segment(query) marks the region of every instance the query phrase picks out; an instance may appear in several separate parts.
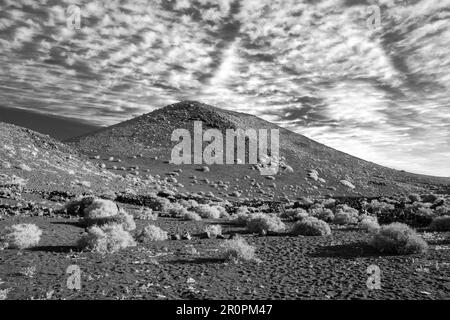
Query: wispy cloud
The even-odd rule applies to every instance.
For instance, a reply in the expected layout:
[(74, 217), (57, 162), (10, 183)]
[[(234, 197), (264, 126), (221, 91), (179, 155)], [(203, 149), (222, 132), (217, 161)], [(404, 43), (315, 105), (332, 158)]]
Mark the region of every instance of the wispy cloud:
[[(449, 120), (450, 90), (450, 17), (450, 0), (396, 1), (392, 0), (368, 1), (330, 0), (314, 1), (282, 0), (150, 0), (62, 0), (0, 0), (0, 97), (5, 105), (36, 110), (42, 112), (76, 117), (102, 124), (112, 124), (182, 99), (193, 99), (236, 110), (258, 115), (338, 149), (374, 162), (415, 172), (449, 176), (450, 132)], [(379, 5), (381, 16), (381, 27), (373, 29), (367, 27), (368, 6)], [(71, 28), (69, 5), (77, 5), (80, 9), (80, 29)]]

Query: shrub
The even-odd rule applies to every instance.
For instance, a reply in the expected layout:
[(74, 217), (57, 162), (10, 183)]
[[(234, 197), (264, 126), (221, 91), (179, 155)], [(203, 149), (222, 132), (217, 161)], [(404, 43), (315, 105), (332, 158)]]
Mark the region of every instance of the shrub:
[(422, 195), (422, 198), (421, 196), (423, 202), (428, 203), (434, 203), (438, 198), (438, 196), (434, 194), (424, 194), (426, 195)]
[(314, 217), (307, 217), (302, 220), (298, 221), (293, 225), (292, 229), (292, 233), (296, 235), (313, 236), (322, 236), (331, 234), (331, 230), (328, 224), (324, 221), (318, 219)]
[(443, 205), (435, 208), (435, 211), (437, 215), (444, 216), (450, 216), (450, 207), (446, 206), (447, 205)]
[(408, 197), (411, 202), (420, 202), (421, 200), (421, 198), (419, 194), (409, 194)]
[(431, 230), (438, 231), (450, 231), (450, 216), (441, 216), (432, 220), (432, 221), (429, 227)]
[(101, 199), (93, 199), (91, 203), (84, 209), (84, 221), (90, 224), (93, 224), (97, 222), (101, 222), (109, 219), (113, 217), (118, 215), (119, 210), (117, 205), (113, 201), (109, 200)]
[(63, 209), (70, 215), (80, 216), (84, 216), (84, 211), (88, 206), (92, 204), (92, 203), (96, 198), (92, 196), (89, 196), (85, 197), (78, 197), (71, 201), (66, 204)]
[(185, 200), (183, 199), (178, 202), (187, 209), (192, 209), (198, 206), (199, 205), (197, 201), (191, 199), (189, 200)]
[(355, 209), (348, 206), (344, 204), (345, 205), (338, 205), (336, 208), (336, 212), (332, 223), (344, 225), (347, 224), (353, 224), (358, 222), (358, 210)]
[(122, 225), (125, 231), (132, 231), (136, 229), (136, 224), (132, 215), (128, 213), (122, 208), (120, 208), (117, 216), (113, 218), (114, 222)]
[(79, 241), (78, 244), (79, 247), (103, 254), (112, 253), (116, 252), (122, 249), (136, 245), (134, 240), (130, 233), (123, 229), (123, 225), (117, 224), (105, 224), (107, 225), (99, 226), (95, 225), (87, 229), (89, 230), (85, 233)]
[(229, 218), (230, 215), (228, 213), (224, 207), (217, 205), (211, 207), (215, 209), (219, 212), (219, 217), (222, 218)]
[(367, 215), (363, 215), (365, 216), (360, 217), (360, 222), (359, 224), (362, 229), (372, 233), (378, 230), (379, 230), (380, 226), (376, 217), (371, 216)]
[(188, 220), (195, 221), (199, 221), (203, 219), (197, 213), (190, 211), (186, 211), (184, 215), (183, 214), (183, 219)]
[(135, 230), (136, 226), (133, 216), (125, 211), (123, 208), (119, 208), (115, 203), (109, 200), (99, 199), (94, 199), (90, 205), (84, 209), (85, 215), (81, 222), (87, 226), (97, 225), (101, 226), (107, 224), (122, 224), (124, 231), (130, 231)]
[(332, 198), (327, 198), (329, 199), (325, 199), (320, 202), (321, 205), (326, 208), (333, 208), (335, 206), (336, 202), (336, 200)]
[(372, 200), (366, 207), (373, 213), (383, 213), (391, 211), (395, 209), (395, 206), (391, 204), (385, 202), (381, 202), (377, 200)]
[(221, 246), (224, 250), (224, 258), (228, 260), (235, 260), (254, 261), (258, 261), (255, 257), (255, 253), (256, 249), (255, 247), (250, 245), (241, 237), (237, 237), (231, 240), (226, 240)]
[(243, 212), (236, 214), (231, 216), (230, 219), (231, 223), (236, 225), (239, 226), (246, 226), (250, 218), (250, 215), (245, 213), (241, 213)]
[(319, 219), (327, 222), (331, 222), (334, 218), (334, 214), (333, 214), (332, 210), (322, 207), (316, 207), (318, 208), (313, 208), (309, 210), (310, 215)]
[(247, 228), (250, 232), (255, 233), (263, 234), (269, 232), (281, 232), (285, 230), (285, 225), (280, 218), (274, 215), (259, 213), (253, 213), (255, 214), (250, 214), (249, 218), (247, 222)]
[(422, 253), (426, 251), (428, 247), (427, 243), (412, 229), (405, 224), (396, 222), (391, 224), (382, 226), (373, 236), (370, 242), (371, 245), (381, 252), (387, 253), (400, 254)]
[(163, 213), (170, 215), (172, 217), (182, 217), (186, 214), (188, 210), (185, 207), (178, 203), (172, 203), (169, 205), (165, 206)]
[(33, 224), (24, 224), (16, 224), (6, 228), (6, 233), (2, 240), (8, 248), (24, 249), (29, 248), (36, 246), (39, 243), (42, 232), (40, 228)]
[(202, 218), (209, 219), (219, 219), (221, 215), (221, 213), (218, 208), (217, 206), (211, 206), (207, 204), (200, 204), (198, 207), (194, 208), (194, 211), (198, 213)]
[(160, 197), (156, 195), (152, 194), (150, 195), (149, 195), (147, 200), (145, 204), (153, 210), (156, 211), (164, 212), (168, 210), (171, 206), (171, 201), (166, 198)]
[(421, 226), (426, 226), (430, 224), (433, 218), (438, 215), (429, 207), (431, 207), (431, 203), (427, 203), (415, 202), (413, 204), (407, 205), (405, 207), (405, 211), (409, 219), (413, 221), (416, 225)]
[(282, 215), (281, 214), (281, 218), (283, 218), (294, 221), (300, 220), (308, 216), (308, 212), (304, 209), (300, 208), (295, 208), (291, 209), (286, 209)]
[(237, 208), (235, 212), (236, 215), (245, 214), (249, 214), (250, 212), (247, 206), (241, 206)]
[(168, 233), (160, 228), (154, 225), (149, 224), (145, 227), (137, 237), (138, 241), (142, 242), (159, 241), (163, 241), (168, 239)]
[(152, 220), (154, 221), (158, 219), (158, 214), (151, 209), (152, 208), (142, 207), (136, 218), (140, 220)]
[(208, 234), (213, 237), (217, 237), (217, 236), (222, 234), (222, 229), (220, 225), (210, 225), (206, 227), (205, 230), (206, 233), (210, 233)]

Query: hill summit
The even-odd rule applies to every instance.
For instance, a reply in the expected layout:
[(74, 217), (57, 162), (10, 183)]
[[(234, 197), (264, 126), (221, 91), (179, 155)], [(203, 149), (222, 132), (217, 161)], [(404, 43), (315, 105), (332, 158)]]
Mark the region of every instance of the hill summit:
[[(186, 129), (192, 132), (194, 121), (201, 121), (205, 130), (212, 128), (222, 131), (229, 129), (280, 129), (280, 156), (284, 159), (285, 167), (275, 176), (277, 187), (281, 184), (282, 193), (289, 189), (306, 193), (354, 195), (372, 195), (389, 194), (401, 191), (408, 192), (416, 189), (428, 188), (432, 185), (448, 185), (448, 180), (411, 174), (388, 168), (357, 158), (314, 141), (302, 135), (290, 131), (252, 115), (230, 111), (193, 101), (184, 101), (164, 107), (143, 115), (68, 141), (73, 146), (90, 155), (100, 153), (106, 156), (139, 157), (140, 164), (147, 166), (150, 172), (164, 174), (163, 166), (154, 160), (169, 162), (172, 147), (178, 143), (171, 141), (172, 132), (177, 129)], [(208, 180), (220, 179), (224, 177), (240, 177), (248, 175), (251, 169), (248, 165), (213, 165)], [(190, 170), (187, 164), (183, 170)]]

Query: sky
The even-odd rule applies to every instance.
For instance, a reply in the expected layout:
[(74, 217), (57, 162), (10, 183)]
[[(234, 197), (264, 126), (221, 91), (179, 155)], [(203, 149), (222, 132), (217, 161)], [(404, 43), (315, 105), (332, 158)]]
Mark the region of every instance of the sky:
[(61, 0), (0, 0), (0, 102), (3, 106), (32, 110), (48, 114), (72, 117), (103, 125), (110, 125), (181, 100), (195, 100), (232, 110), (256, 115), (329, 146), (366, 160), (411, 172), (450, 177), (450, 0), (395, 1), (391, 0), (307, 0), (95, 0), (91, 1)]

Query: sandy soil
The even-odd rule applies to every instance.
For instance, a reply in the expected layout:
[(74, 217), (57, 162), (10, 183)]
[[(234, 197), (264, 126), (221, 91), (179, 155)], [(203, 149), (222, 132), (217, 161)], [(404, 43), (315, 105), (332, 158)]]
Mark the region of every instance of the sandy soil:
[[(220, 239), (202, 239), (196, 236), (208, 224), (218, 222), (205, 220), (200, 222), (182, 221), (171, 218), (161, 218), (153, 223), (172, 233), (189, 232), (195, 236), (191, 240), (173, 240), (144, 244), (105, 256), (88, 252), (80, 252), (74, 245), (84, 231), (75, 219), (40, 217), (12, 217), (0, 221), (0, 228), (19, 222), (36, 223), (43, 231), (43, 236), (38, 247), (21, 251), (10, 249), (0, 251), (0, 290), (10, 288), (8, 299), (267, 299), (450, 299), (450, 243), (444, 239), (448, 234), (426, 234), (431, 250), (425, 255), (411, 255), (407, 256), (381, 255), (365, 244), (368, 238), (366, 233), (355, 228), (333, 226), (333, 235), (324, 237), (298, 237), (283, 235), (262, 237), (245, 233), (241, 228), (223, 224), (224, 233), (233, 232), (242, 233), (249, 243), (257, 246), (257, 256), (262, 262), (227, 262), (221, 258)], [(66, 283), (71, 274), (66, 274), (67, 267), (75, 264), (81, 269), (81, 291), (69, 290)], [(381, 271), (381, 290), (369, 290), (366, 285), (369, 276), (366, 272), (369, 265), (377, 265)], [(138, 230), (150, 222), (137, 220)], [(24, 272), (28, 267), (35, 267), (34, 274)]]

